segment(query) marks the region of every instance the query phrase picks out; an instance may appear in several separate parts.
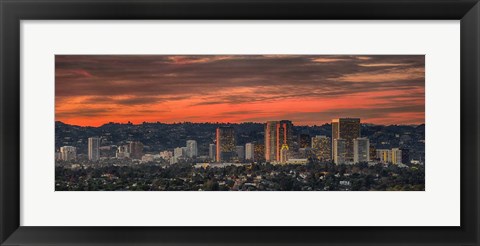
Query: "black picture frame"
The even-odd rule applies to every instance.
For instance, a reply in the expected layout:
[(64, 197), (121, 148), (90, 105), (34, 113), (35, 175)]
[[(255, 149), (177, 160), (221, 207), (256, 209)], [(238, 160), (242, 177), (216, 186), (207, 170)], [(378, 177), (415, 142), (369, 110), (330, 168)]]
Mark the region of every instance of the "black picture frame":
[[(480, 53), (480, 5), (477, 0), (303, 0), (142, 0), (120, 0), (116, 1), (102, 0), (0, 0), (1, 29), (0, 134), (1, 141), (0, 152), (0, 244), (5, 245), (109, 245), (113, 244), (130, 245), (263, 245), (429, 245), (479, 245), (479, 138), (479, 107), (480, 89), (479, 85)], [(164, 19), (199, 19), (222, 20), (240, 19), (277, 20), (304, 19), (389, 20), (461, 20), (461, 227), (455, 227), (28, 227), (20, 226), (20, 20), (77, 20), (81, 19), (98, 20)]]

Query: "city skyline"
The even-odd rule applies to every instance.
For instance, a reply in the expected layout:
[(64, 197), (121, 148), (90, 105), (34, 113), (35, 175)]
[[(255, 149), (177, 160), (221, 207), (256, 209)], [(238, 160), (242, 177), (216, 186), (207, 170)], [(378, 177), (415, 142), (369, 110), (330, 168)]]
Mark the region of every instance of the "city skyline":
[(216, 124), (203, 124), (187, 123), (179, 125), (148, 124), (142, 125), (127, 125), (115, 124), (98, 127), (82, 127), (56, 123), (55, 174), (55, 190), (111, 191), (115, 190), (162, 191), (355, 191), (403, 190), (414, 191), (425, 191), (425, 126), (390, 126), (368, 125), (360, 127), (362, 120), (358, 118), (331, 119), (332, 126), (297, 127), (290, 120), (268, 121), (262, 124), (250, 124), (231, 126)]
[(424, 55), (326, 56), (299, 55), (255, 56), (179, 56), (145, 55), (122, 56), (114, 55), (56, 55), (56, 97), (55, 112), (57, 121), (80, 126), (99, 126), (109, 122), (127, 123), (158, 122), (166, 123), (183, 122), (208, 122), (231, 123), (277, 121), (289, 118), (295, 125), (321, 125), (343, 116), (362, 117), (363, 122), (384, 125), (396, 124), (400, 125), (425, 124), (425, 100)]
[[(254, 160), (253, 156), (264, 153), (264, 160), (268, 162), (287, 164), (291, 161), (306, 164), (308, 158), (297, 158), (301, 157), (308, 157), (310, 151), (310, 156), (322, 161), (332, 160), (336, 164), (367, 162), (375, 158), (383, 159), (387, 162), (391, 161), (396, 164), (408, 161), (408, 157), (404, 157), (410, 152), (396, 147), (389, 150), (371, 148), (369, 139), (361, 136), (361, 118), (339, 118), (332, 119), (331, 136), (302, 134), (293, 136), (293, 123), (289, 120), (275, 121), (268, 121), (264, 123), (264, 143), (252, 139), (243, 146), (236, 143), (236, 132), (233, 126), (218, 126), (215, 130), (215, 139), (212, 145), (210, 138), (208, 152), (209, 162), (224, 162)], [(161, 156), (143, 152), (144, 146), (140, 141), (128, 141), (127, 145), (113, 146), (117, 148), (115, 158), (120, 159), (128, 158), (145, 161), (153, 161)], [(203, 156), (199, 155), (197, 139), (191, 138), (186, 140), (186, 146), (175, 146), (172, 152), (172, 158), (169, 164), (176, 164), (182, 158), (196, 159)], [(93, 162), (100, 160), (101, 137), (88, 137), (88, 159)], [(63, 145), (56, 154), (57, 158), (63, 160), (76, 160), (76, 154), (77, 148), (73, 146)], [(258, 144), (265, 146), (263, 152), (253, 147)], [(372, 153), (376, 153), (374, 158), (370, 158)], [(161, 153), (169, 150), (161, 149)], [(309, 142), (309, 145), (304, 145)]]
[[(324, 135), (317, 135), (311, 138), (311, 145), (302, 147), (304, 151), (309, 152), (321, 161), (333, 160), (335, 164), (370, 162), (370, 144), (368, 138), (360, 136), (360, 118), (340, 118), (332, 120), (332, 136), (333, 146), (330, 146), (330, 138)], [(307, 164), (308, 158), (299, 158), (298, 154), (292, 155), (294, 151), (299, 151), (301, 146), (293, 138), (291, 121), (283, 120), (281, 121), (269, 121), (264, 124), (265, 128), (264, 160), (276, 164), (293, 164), (288, 161), (294, 161), (295, 164)], [(237, 145), (235, 139), (236, 132), (234, 128), (229, 126), (218, 126), (215, 131), (215, 144), (210, 143), (208, 152), (209, 162), (227, 162), (254, 161), (254, 145), (258, 145), (256, 141), (245, 143), (245, 146)], [(176, 164), (183, 158), (189, 158), (193, 160), (204, 157), (198, 155), (197, 140), (188, 139), (185, 146), (177, 146), (171, 151), (164, 149), (160, 151), (160, 155), (142, 152), (145, 145), (138, 141), (130, 141), (127, 145), (117, 146), (115, 158), (120, 159), (135, 159), (144, 162), (153, 162), (161, 157), (162, 153), (170, 152), (167, 156), (171, 164)], [(375, 158), (396, 164), (403, 164), (408, 161), (404, 154), (405, 149), (393, 148), (391, 150), (383, 149), (376, 150)], [(88, 137), (88, 160), (95, 162), (100, 160), (100, 137)], [(60, 151), (56, 153), (57, 160), (71, 161), (76, 159), (76, 146), (60, 146)], [(292, 156), (298, 157), (290, 160)]]

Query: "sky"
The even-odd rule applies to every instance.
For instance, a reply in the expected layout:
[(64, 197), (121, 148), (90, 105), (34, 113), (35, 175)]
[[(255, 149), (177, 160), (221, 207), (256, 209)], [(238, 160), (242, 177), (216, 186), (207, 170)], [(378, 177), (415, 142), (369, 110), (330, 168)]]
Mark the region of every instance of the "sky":
[(205, 55), (198, 56), (159, 55), (55, 55), (55, 116), (57, 121), (82, 126), (99, 126), (109, 122), (127, 123), (158, 122), (164, 123), (185, 122), (223, 122), (227, 123), (254, 122), (263, 122), (271, 120), (290, 120), (296, 125), (320, 125), (331, 122), (333, 118), (358, 117), (364, 123), (389, 125), (394, 124), (423, 124), (425, 120), (425, 61), (423, 55), (341, 55), (337, 56), (313, 55)]

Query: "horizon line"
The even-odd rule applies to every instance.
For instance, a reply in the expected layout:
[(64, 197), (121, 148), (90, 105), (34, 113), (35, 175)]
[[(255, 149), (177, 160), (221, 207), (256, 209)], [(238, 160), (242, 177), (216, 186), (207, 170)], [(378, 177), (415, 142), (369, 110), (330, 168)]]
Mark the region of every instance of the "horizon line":
[[(188, 121), (168, 123), (159, 121), (149, 122), (145, 121), (140, 123), (134, 123), (129, 121), (125, 123), (117, 122), (108, 122), (97, 126), (89, 125), (81, 125), (66, 123), (57, 119), (54, 123), (61, 123), (67, 125), (81, 127), (92, 127), (96, 128), (104, 126), (109, 124), (130, 125), (156, 124), (164, 124), (168, 125), (181, 124), (189, 123), (196, 124), (211, 124), (234, 125), (238, 125), (247, 123), (260, 124), (264, 124), (268, 121), (263, 122), (259, 122), (247, 121), (238, 123), (228, 122), (194, 122)], [(361, 125), (367, 125), (390, 126), (394, 125), (397, 126), (416, 126), (425, 125), (425, 122), (421, 123), (401, 124), (402, 123), (394, 124), (379, 124), (364, 122), (360, 122)], [(295, 126), (309, 126), (307, 127), (316, 126), (331, 125), (331, 122), (327, 123), (310, 125), (295, 125), (293, 121), (292, 124)]]

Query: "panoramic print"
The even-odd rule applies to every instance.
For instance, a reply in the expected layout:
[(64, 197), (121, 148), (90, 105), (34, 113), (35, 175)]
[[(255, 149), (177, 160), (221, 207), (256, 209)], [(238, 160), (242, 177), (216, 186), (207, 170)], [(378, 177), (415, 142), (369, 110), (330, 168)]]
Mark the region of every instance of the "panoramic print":
[(55, 191), (425, 191), (425, 57), (420, 55), (55, 55)]

